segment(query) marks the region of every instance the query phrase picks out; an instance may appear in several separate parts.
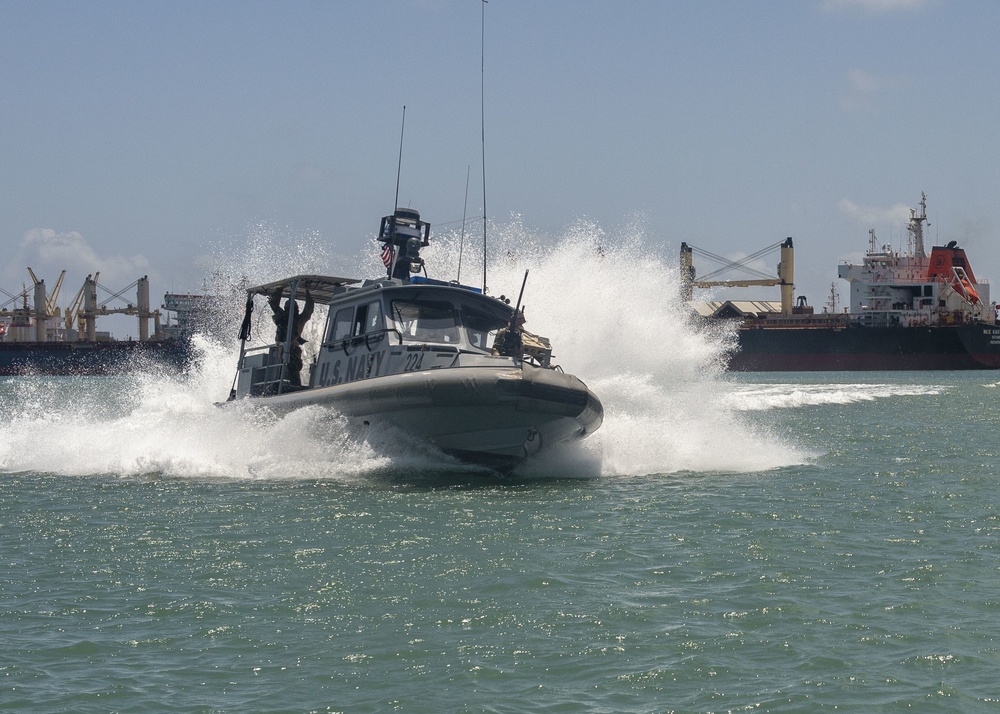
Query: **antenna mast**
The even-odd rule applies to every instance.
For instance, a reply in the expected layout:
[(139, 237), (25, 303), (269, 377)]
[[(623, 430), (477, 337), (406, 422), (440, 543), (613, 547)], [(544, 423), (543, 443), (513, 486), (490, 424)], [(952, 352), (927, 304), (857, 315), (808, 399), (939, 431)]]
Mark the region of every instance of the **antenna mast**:
[(908, 230), (911, 239), (914, 245), (914, 254), (919, 258), (926, 258), (923, 237), (923, 224), (925, 221), (929, 227), (931, 225), (927, 218), (926, 211), (926, 194), (922, 191), (920, 205), (920, 213), (918, 214), (915, 209), (910, 209), (910, 219)]
[(471, 166), (467, 166), (467, 179), (465, 193), (465, 202), (463, 210), (463, 214), (462, 227), (460, 237), (460, 252), (458, 262), (458, 267), (456, 281), (460, 283), (460, 279), (464, 244), (464, 237), (466, 225), (469, 181)]
[[(406, 108), (404, 104), (402, 111), (401, 130), (399, 154), (397, 168), (397, 178), (394, 201), (392, 206), (393, 210), (388, 229), (389, 236), (394, 236), (396, 232), (396, 210), (398, 206), (402, 155), (405, 126), (405, 112)], [(399, 258), (400, 251), (395, 248), (394, 240), (389, 238), (393, 245), (391, 264), (387, 266), (388, 268), (388, 274), (391, 278), (395, 271), (396, 264)]]
[(394, 212), (398, 204), (398, 200), (400, 181), (403, 144), (403, 139), (405, 127), (405, 112), (406, 108), (404, 104), (402, 110), (401, 133), (397, 172), (397, 179), (394, 202), (392, 207)]
[(483, 292), (485, 296), (487, 289), (487, 213), (486, 199), (487, 195), (486, 186), (485, 151), (485, 94), (484, 90), (485, 70), (485, 6), (489, 0), (482, 0), (481, 41), (481, 128), (483, 203)]

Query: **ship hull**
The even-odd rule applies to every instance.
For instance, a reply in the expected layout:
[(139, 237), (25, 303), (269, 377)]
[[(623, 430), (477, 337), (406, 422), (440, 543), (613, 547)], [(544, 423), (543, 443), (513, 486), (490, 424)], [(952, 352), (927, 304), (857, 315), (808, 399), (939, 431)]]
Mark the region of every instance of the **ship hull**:
[(36, 375), (49, 376), (94, 376), (122, 374), (152, 363), (165, 365), (175, 370), (183, 368), (190, 356), (190, 348), (185, 340), (173, 340), (144, 342), (134, 341), (94, 342), (0, 343), (0, 376)]
[(482, 465), (501, 472), (509, 471), (529, 457), (558, 443), (583, 437), (599, 428), (603, 420), (603, 408), (598, 398), (577, 377), (557, 371), (523, 366), (502, 368), (484, 367), (462, 367), (382, 376), (334, 386), (308, 389), (267, 397), (251, 398), (280, 413), (308, 406), (331, 407), (355, 424), (366, 425), (379, 421), (388, 423), (408, 434), (431, 442), (446, 453), (466, 462)]
[(949, 326), (897, 327), (859, 327), (741, 328), (738, 333), (738, 350), (731, 357), (728, 367), (731, 371), (848, 371), (903, 370), (967, 370), (1000, 368), (1000, 326), (976, 324)]

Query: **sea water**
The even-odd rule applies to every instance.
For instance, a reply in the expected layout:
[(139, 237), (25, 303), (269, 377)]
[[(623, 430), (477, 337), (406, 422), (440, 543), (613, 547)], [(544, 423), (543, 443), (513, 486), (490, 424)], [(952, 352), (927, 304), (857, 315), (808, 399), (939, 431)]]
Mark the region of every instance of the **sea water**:
[[(525, 268), (531, 268), (524, 297), (529, 329), (552, 338), (558, 364), (583, 378), (605, 403), (605, 423), (595, 435), (504, 478), (465, 467), (396, 431), (355, 432), (333, 412), (307, 408), (280, 418), (254, 405), (215, 406), (229, 394), (235, 359), (231, 342), (200, 339), (199, 360), (183, 375), (148, 370), (117, 378), (11, 377), (0, 382), (0, 711), (467, 712), (991, 711), (1000, 708), (1000, 532), (998, 375), (991, 372), (728, 374), (721, 368), (732, 334), (699, 331), (678, 305), (673, 270), (648, 257), (640, 234), (609, 236), (584, 223), (553, 242), (534, 238), (515, 222), (499, 232), (488, 279), (492, 292), (517, 296)], [(291, 271), (337, 272), (330, 267), (294, 264)], [(446, 235), (438, 259), (455, 260)]]

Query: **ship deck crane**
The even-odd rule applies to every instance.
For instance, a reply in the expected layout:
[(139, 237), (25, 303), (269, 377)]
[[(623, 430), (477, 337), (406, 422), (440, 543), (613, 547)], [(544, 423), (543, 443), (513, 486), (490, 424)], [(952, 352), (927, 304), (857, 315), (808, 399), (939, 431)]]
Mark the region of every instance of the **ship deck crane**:
[[(65, 268), (61, 272), (51, 293), (46, 298), (44, 304), (44, 314), (48, 317), (59, 317), (61, 312), (56, 303), (58, 299), (62, 284), (66, 274)], [(45, 282), (37, 277), (31, 268), (27, 266), (27, 270), (33, 282), (36, 287)]]
[(87, 285), (92, 279), (96, 282), (100, 274), (99, 270), (96, 274), (88, 275), (75, 296), (71, 304), (64, 312), (65, 324), (66, 331), (72, 331), (74, 322), (78, 322), (77, 328), (78, 332), (82, 334), (84, 330), (83, 320), (80, 312), (83, 302)]
[[(685, 242), (681, 242), (680, 257), (682, 288), (682, 299), (689, 302), (693, 297), (693, 288), (728, 287), (781, 286), (782, 314), (792, 315), (794, 288), (794, 258), (792, 237), (784, 241), (770, 245), (739, 261), (732, 261)], [(773, 252), (780, 249), (780, 261), (777, 268), (777, 277), (772, 277), (754, 268), (750, 267), (749, 263)], [(693, 263), (694, 253), (723, 265), (719, 268), (698, 279)], [(760, 277), (736, 279), (716, 279), (726, 273), (737, 270)]]
[[(154, 320), (154, 336), (160, 333), (160, 314), (158, 310), (150, 311), (148, 276), (143, 276), (116, 293), (111, 292), (98, 283), (99, 272), (93, 280), (87, 279), (84, 284), (83, 295), (83, 307), (79, 309), (79, 318), (82, 325), (81, 334), (85, 334), (88, 341), (94, 341), (96, 337), (96, 317), (117, 314), (132, 315), (138, 317), (139, 337), (140, 341), (146, 341), (150, 338), (148, 320)], [(133, 288), (137, 289), (137, 303), (128, 302), (125, 307), (113, 308), (107, 306), (113, 300), (122, 300), (125, 292)], [(98, 286), (111, 296), (98, 304), (97, 293)]]
[(48, 298), (46, 305), (46, 311), (48, 315), (55, 317), (60, 317), (60, 310), (56, 305), (60, 292), (62, 284), (66, 274), (65, 268), (60, 274), (53, 289), (51, 294)]

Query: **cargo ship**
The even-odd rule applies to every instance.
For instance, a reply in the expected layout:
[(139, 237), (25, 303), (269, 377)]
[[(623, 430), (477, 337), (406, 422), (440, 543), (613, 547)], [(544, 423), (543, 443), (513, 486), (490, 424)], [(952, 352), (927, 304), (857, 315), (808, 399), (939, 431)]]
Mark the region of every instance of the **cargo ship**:
[[(44, 280), (39, 280), (29, 268), (34, 285), (31, 300), (27, 289), (12, 297), (11, 301), (0, 307), (0, 376), (50, 375), (112, 375), (150, 367), (178, 370), (183, 368), (191, 356), (190, 325), (203, 296), (166, 294), (162, 308), (166, 312), (167, 322), (161, 325), (161, 309), (151, 310), (148, 278), (144, 276), (127, 288), (111, 295), (116, 299), (132, 287), (136, 287), (136, 301), (117, 308), (97, 300), (98, 274), (88, 275), (70, 307), (64, 310), (54, 306), (66, 271), (61, 274), (51, 294), (47, 293)], [(97, 317), (113, 314), (131, 315), (138, 319), (138, 339), (115, 340), (109, 333), (97, 331)], [(172, 311), (176, 314), (176, 321), (169, 320)]]
[(868, 251), (860, 264), (845, 263), (838, 266), (838, 275), (850, 285), (850, 308), (837, 311), (835, 288), (828, 308), (817, 314), (802, 296), (793, 304), (793, 245), (791, 237), (782, 243), (777, 277), (740, 281), (697, 280), (692, 264), (692, 247), (683, 243), (681, 249), (682, 285), (689, 303), (694, 287), (715, 287), (721, 285), (778, 285), (781, 289), (781, 303), (758, 301), (690, 302), (704, 320), (734, 320), (737, 324), (737, 342), (728, 357), (729, 371), (966, 370), (1000, 368), (1000, 326), (987, 282), (978, 282), (965, 251), (953, 241), (925, 252), (926, 195), (922, 194), (919, 209), (910, 209), (906, 250), (896, 251), (880, 243), (871, 229)]

